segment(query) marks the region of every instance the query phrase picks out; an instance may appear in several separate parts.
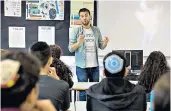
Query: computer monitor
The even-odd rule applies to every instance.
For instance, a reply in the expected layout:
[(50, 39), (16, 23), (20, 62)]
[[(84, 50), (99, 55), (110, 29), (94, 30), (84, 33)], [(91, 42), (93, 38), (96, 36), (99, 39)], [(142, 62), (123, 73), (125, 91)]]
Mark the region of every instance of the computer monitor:
[(143, 50), (114, 50), (112, 51), (116, 51), (120, 53), (125, 57), (126, 61), (126, 67), (130, 66), (131, 70), (134, 71), (140, 71), (143, 65)]
[(136, 71), (137, 70), (141, 70), (141, 69), (143, 65), (143, 50), (131, 50), (131, 70)]

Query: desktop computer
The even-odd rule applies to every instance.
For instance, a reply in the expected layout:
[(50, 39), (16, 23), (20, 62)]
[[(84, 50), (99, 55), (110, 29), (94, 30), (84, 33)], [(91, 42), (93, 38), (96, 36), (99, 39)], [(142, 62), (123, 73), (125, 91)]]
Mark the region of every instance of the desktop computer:
[(133, 74), (139, 75), (140, 72), (142, 68), (143, 64), (143, 50), (114, 50), (112, 51), (116, 51), (120, 53), (125, 57), (126, 61), (126, 67), (129, 67), (130, 69), (130, 73)]

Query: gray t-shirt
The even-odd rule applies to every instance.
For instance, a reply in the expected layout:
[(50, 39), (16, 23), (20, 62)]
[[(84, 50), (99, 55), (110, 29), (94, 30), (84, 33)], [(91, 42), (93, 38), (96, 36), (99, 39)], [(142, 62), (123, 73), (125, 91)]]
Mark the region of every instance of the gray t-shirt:
[(59, 109), (64, 111), (65, 110), (69, 109), (70, 105), (70, 98), (69, 87), (68, 83), (62, 80), (57, 80), (53, 78), (46, 75), (41, 75), (38, 83), (39, 85), (39, 97), (37, 98), (42, 99), (50, 99), (58, 111)]
[(96, 40), (92, 30), (91, 28), (89, 29), (84, 29), (85, 41), (84, 40), (85, 44), (86, 58), (86, 68), (95, 67), (99, 66), (98, 65), (97, 58), (97, 54), (96, 51), (97, 53), (96, 49), (97, 51), (96, 46), (95, 42), (96, 44), (95, 40)]

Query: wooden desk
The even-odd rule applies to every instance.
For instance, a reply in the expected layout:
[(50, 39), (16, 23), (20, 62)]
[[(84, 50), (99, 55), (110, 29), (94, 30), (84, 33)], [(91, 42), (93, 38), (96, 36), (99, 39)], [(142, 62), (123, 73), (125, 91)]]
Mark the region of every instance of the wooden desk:
[[(85, 90), (89, 89), (89, 87), (93, 85), (99, 83), (97, 82), (74, 82), (74, 86), (73, 84), (72, 90), (74, 90), (74, 103), (76, 100), (76, 92), (79, 91), (87, 91)], [(137, 81), (129, 81), (133, 84), (137, 84), (139, 82)]]
[(139, 81), (130, 81), (131, 83), (136, 85), (138, 82)]
[[(72, 90), (83, 91), (89, 89), (89, 87), (93, 85), (99, 83), (97, 82), (74, 82), (74, 84), (72, 88)], [(133, 84), (137, 84), (139, 82), (137, 81), (129, 81)]]
[(82, 91), (89, 89), (89, 87), (93, 85), (99, 83), (97, 82), (74, 82), (74, 84), (72, 88), (73, 90)]
[(74, 89), (74, 103), (76, 100), (76, 92), (79, 91), (84, 91), (88, 89), (89, 89), (89, 87), (93, 85), (99, 83), (97, 82), (74, 82), (74, 84), (72, 88), (73, 91)]

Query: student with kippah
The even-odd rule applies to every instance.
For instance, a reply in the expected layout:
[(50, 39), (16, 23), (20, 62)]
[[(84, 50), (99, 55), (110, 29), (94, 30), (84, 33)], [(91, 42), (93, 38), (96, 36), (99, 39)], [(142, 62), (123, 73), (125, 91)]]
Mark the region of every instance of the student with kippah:
[(105, 77), (101, 82), (90, 87), (87, 92), (87, 110), (90, 111), (145, 111), (146, 109), (146, 100), (145, 91), (143, 87), (139, 85), (135, 85), (131, 83), (127, 80), (124, 80), (123, 77), (127, 75), (126, 66), (126, 62), (125, 58), (119, 53), (114, 51), (109, 53), (104, 57), (103, 63), (104, 67), (104, 75)]

